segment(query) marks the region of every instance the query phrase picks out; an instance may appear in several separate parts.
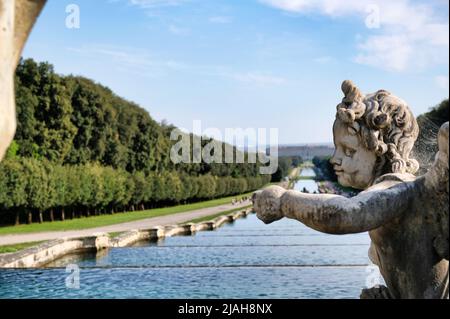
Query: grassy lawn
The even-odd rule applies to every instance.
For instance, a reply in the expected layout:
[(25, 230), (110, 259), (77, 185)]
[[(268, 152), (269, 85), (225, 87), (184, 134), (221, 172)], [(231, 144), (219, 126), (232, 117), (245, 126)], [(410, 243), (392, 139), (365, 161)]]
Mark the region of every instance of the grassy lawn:
[(233, 196), (207, 201), (191, 204), (174, 206), (172, 207), (160, 208), (137, 212), (118, 213), (113, 215), (104, 215), (85, 218), (62, 221), (48, 222), (25, 225), (0, 227), (0, 235), (17, 234), (34, 233), (52, 231), (62, 231), (86, 229), (117, 224), (155, 217), (168, 215), (195, 210), (217, 206), (226, 204), (230, 204), (233, 198), (240, 198), (244, 196), (251, 196), (252, 193), (237, 196)]
[(216, 214), (203, 217), (191, 220), (186, 223), (200, 223), (213, 220), (214, 219), (221, 216), (226, 215), (239, 211), (247, 209), (253, 206), (251, 205), (249, 205), (247, 206), (222, 212)]
[(0, 246), (0, 254), (9, 253), (13, 253), (27, 248), (35, 246), (43, 242), (41, 241), (39, 242), (33, 242), (25, 243), (10, 245)]
[(112, 239), (117, 237), (124, 233), (125, 232), (111, 232), (113, 233), (108, 233), (109, 237)]
[[(38, 245), (45, 241), (39, 241), (37, 242), (33, 242), (17, 244), (10, 245), (0, 246), (0, 254), (8, 253), (12, 253), (31, 247)], [(201, 218), (193, 219), (185, 223), (199, 223), (212, 220), (216, 218), (221, 216), (226, 215), (252, 207), (252, 204), (247, 206), (243, 207), (225, 211), (212, 215), (206, 216)], [(110, 238), (114, 238), (122, 234), (124, 232), (114, 232), (109, 234)]]

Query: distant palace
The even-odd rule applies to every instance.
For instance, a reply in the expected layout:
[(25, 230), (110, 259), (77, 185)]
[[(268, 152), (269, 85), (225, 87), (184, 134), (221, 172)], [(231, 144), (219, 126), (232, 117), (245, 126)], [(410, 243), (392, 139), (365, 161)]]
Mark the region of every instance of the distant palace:
[(278, 148), (278, 157), (299, 156), (306, 160), (312, 160), (316, 156), (322, 157), (327, 156), (332, 156), (334, 151), (334, 146), (331, 144), (306, 144), (302, 145), (280, 145)]

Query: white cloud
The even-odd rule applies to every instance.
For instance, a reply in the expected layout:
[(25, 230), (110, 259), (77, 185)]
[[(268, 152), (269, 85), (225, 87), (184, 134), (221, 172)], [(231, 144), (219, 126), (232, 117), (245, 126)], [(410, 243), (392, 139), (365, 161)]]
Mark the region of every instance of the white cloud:
[(128, 1), (131, 5), (135, 5), (140, 7), (143, 8), (148, 9), (160, 7), (173, 6), (178, 6), (185, 3), (189, 1), (190, 0), (128, 0)]
[(318, 57), (313, 60), (315, 62), (321, 64), (327, 64), (333, 61), (334, 60), (333, 57), (329, 56), (320, 56), (322, 57)]
[(155, 77), (167, 74), (168, 71), (183, 71), (188, 70), (192, 67), (184, 63), (178, 61), (161, 59), (145, 50), (127, 47), (121, 47), (108, 45), (92, 44), (75, 48), (71, 47), (67, 48), (68, 51), (77, 53), (79, 55), (94, 60), (105, 62), (109, 65), (113, 65), (116, 68), (129, 73), (138, 74), (147, 77)]
[(408, 67), (413, 50), (414, 50), (410, 41), (401, 35), (383, 36), (373, 36), (358, 45), (360, 52), (354, 59), (357, 63), (375, 66), (380, 66), (388, 70), (401, 71), (405, 70)]
[(240, 82), (261, 86), (268, 86), (279, 85), (283, 84), (287, 82), (287, 80), (281, 77), (249, 72), (250, 73), (239, 73), (231, 74), (231, 77), (236, 80)]
[(187, 28), (182, 28), (174, 25), (170, 25), (169, 28), (169, 32), (175, 35), (181, 36), (185, 36), (190, 34), (190, 30)]
[(337, 16), (356, 11), (364, 11), (365, 7), (364, 0), (346, 0), (344, 6), (342, 1), (336, 0), (259, 0), (263, 3), (289, 12), (299, 13), (318, 12), (322, 14), (333, 16)]
[(151, 66), (155, 65), (155, 63), (148, 53), (144, 51), (128, 48), (105, 45), (83, 45), (83, 46), (76, 48), (71, 47), (67, 48), (69, 51), (74, 52), (86, 57), (95, 58), (100, 58), (102, 59), (106, 57), (111, 59), (116, 62), (118, 62), (127, 66)]
[(210, 23), (221, 24), (227, 24), (232, 22), (232, 18), (227, 16), (213, 16), (215, 17), (211, 17), (208, 19)]
[[(423, 68), (434, 65), (448, 65), (449, 37), (449, 30), (448, 15), (435, 9), (431, 2), (422, 4), (408, 0), (348, 0), (344, 1), (338, 0), (258, 0), (262, 3), (289, 12), (300, 14), (318, 14), (328, 16), (335, 19), (352, 17), (361, 19), (361, 25), (369, 27), (368, 20), (375, 17), (380, 24), (379, 28), (367, 29), (369, 36), (360, 40), (357, 44), (358, 51), (354, 60), (359, 63), (394, 71), (405, 71), (410, 69)], [(448, 2), (442, 4), (448, 13)]]
[(161, 59), (145, 50), (128, 47), (122, 47), (107, 45), (91, 44), (75, 48), (72, 47), (66, 48), (68, 51), (73, 52), (86, 58), (104, 61), (109, 65), (113, 65), (121, 71), (144, 76), (146, 77), (151, 76), (153, 77), (162, 75), (166, 76), (170, 71), (183, 72), (205, 77), (218, 77), (230, 79), (245, 84), (261, 86), (271, 86), (284, 84), (288, 81), (282, 77), (265, 74), (260, 72), (250, 72), (234, 70), (228, 67), (219, 65), (204, 65), (190, 64), (169, 59)]

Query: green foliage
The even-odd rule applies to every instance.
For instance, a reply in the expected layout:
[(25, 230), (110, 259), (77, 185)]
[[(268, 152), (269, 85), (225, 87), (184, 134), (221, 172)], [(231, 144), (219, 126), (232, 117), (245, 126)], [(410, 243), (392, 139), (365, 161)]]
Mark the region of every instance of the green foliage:
[[(44, 158), (56, 164), (71, 165), (94, 163), (131, 172), (160, 173), (173, 170), (192, 176), (207, 175), (218, 176), (247, 177), (258, 176), (260, 163), (231, 164), (207, 163), (183, 164), (172, 165), (169, 157), (171, 147), (176, 142), (170, 140), (170, 135), (175, 126), (164, 123), (158, 123), (151, 118), (148, 112), (137, 105), (117, 96), (109, 89), (86, 78), (71, 76), (62, 76), (55, 73), (52, 65), (45, 63), (37, 63), (31, 59), (20, 61), (16, 72), (17, 112), (19, 121), (16, 136), (16, 142), (19, 147), (15, 152), (22, 157)], [(225, 148), (230, 147), (237, 153), (237, 148), (223, 143), (223, 160), (225, 156)], [(202, 148), (213, 140), (203, 139)], [(189, 134), (192, 141), (199, 138)], [(244, 154), (246, 160), (249, 154)]]
[(331, 157), (327, 156), (325, 157), (321, 157), (315, 156), (312, 161), (315, 167), (314, 169), (316, 174), (316, 180), (322, 181), (323, 180), (337, 182), (337, 177), (333, 168), (333, 166), (330, 162)]
[(444, 100), (438, 105), (430, 109), (430, 111), (424, 114), (420, 115), (417, 119), (418, 122), (421, 127), (426, 123), (424, 122), (432, 121), (435, 125), (435, 126), (439, 127), (444, 123), (448, 121), (449, 121), (449, 100), (447, 99), (445, 100)]
[(28, 248), (36, 246), (44, 242), (40, 241), (37, 241), (39, 242), (34, 242), (24, 243), (9, 245), (1, 245), (0, 248), (0, 254), (10, 253), (14, 253)]
[(91, 214), (95, 211), (105, 213), (121, 211), (130, 211), (132, 206), (138, 208), (160, 204), (175, 204), (191, 200), (205, 200), (245, 193), (260, 188), (269, 182), (270, 176), (262, 176), (245, 178), (219, 177), (208, 175), (195, 176), (181, 175), (175, 171), (158, 174), (153, 173), (146, 175), (142, 172), (131, 174), (123, 170), (106, 167), (96, 164), (74, 165), (60, 165), (31, 158), (21, 158), (17, 159), (7, 159), (0, 164), (0, 211), (25, 210), (29, 212), (43, 212), (51, 210), (77, 211)]
[(30, 157), (34, 157), (35, 144), (39, 146), (38, 154), (52, 161), (63, 163), (70, 149), (72, 142), (77, 130), (71, 119), (71, 115), (73, 111), (68, 90), (65, 85), (64, 79), (54, 73), (53, 66), (47, 63), (36, 64), (33, 60), (29, 59), (21, 62), (16, 71), (16, 88), (18, 97), (16, 102), (19, 121), (16, 138), (21, 147), (21, 155)]
[(66, 219), (65, 221), (45, 222), (41, 224), (34, 223), (29, 225), (24, 225), (0, 227), (0, 235), (35, 233), (53, 231), (62, 231), (88, 229), (117, 224), (135, 221), (162, 216), (164, 216), (196, 210), (230, 204), (233, 199), (252, 196), (248, 193), (235, 196), (225, 197), (208, 201), (204, 201), (167, 207), (150, 209), (137, 212), (132, 211), (119, 214), (105, 214), (88, 218), (79, 218), (71, 220)]
[(19, 149), (20, 147), (18, 143), (14, 140), (13, 140), (8, 149), (6, 153), (5, 158), (9, 159), (16, 158), (18, 155)]
[[(54, 213), (62, 219), (76, 217), (135, 210), (217, 198), (239, 194), (258, 189), (270, 181), (270, 176), (259, 176), (259, 163), (230, 164), (204, 163), (173, 165), (169, 158), (171, 146), (176, 142), (170, 140), (170, 134), (175, 126), (155, 122), (146, 111), (135, 104), (117, 96), (110, 90), (86, 78), (71, 76), (62, 76), (55, 73), (52, 65), (27, 59), (20, 62), (16, 74), (16, 97), (18, 124), (15, 139), (8, 151), (6, 158), (0, 165), (0, 222), (7, 224), (22, 217), (21, 212), (27, 212), (27, 222), (32, 222), (37, 213), (40, 221), (54, 218)], [(212, 141), (203, 139), (202, 146)], [(190, 139), (199, 138), (190, 134)]]
[(6, 159), (2, 163), (0, 167), (0, 202), (5, 209), (21, 207), (25, 206), (27, 203), (27, 194), (26, 189), (28, 181), (27, 180), (20, 162)]
[(210, 221), (212, 221), (218, 217), (227, 215), (240, 211), (244, 211), (242, 210), (248, 209), (252, 207), (252, 205), (248, 205), (250, 206), (247, 206), (239, 208), (226, 211), (215, 214), (208, 216), (198, 218), (190, 220), (191, 221), (186, 222), (186, 224), (191, 223), (200, 223)]
[(286, 177), (288, 176), (291, 169), (297, 167), (303, 163), (303, 161), (301, 157), (297, 156), (292, 156), (294, 157), (280, 157), (278, 161), (278, 167), (277, 171), (272, 175), (271, 183), (276, 183), (281, 181)]
[(419, 175), (424, 174), (430, 167), (434, 161), (434, 157), (438, 149), (437, 140), (437, 136), (439, 129), (443, 123), (449, 121), (449, 100), (447, 99), (436, 106), (430, 109), (430, 111), (419, 116), (417, 120), (420, 129), (418, 138), (415, 144), (412, 157), (419, 161), (420, 165)]

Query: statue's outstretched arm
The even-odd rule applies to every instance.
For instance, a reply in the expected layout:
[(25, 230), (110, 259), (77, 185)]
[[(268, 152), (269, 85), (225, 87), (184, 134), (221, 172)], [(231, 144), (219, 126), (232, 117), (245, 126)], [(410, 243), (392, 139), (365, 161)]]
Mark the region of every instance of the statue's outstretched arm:
[(414, 189), (417, 185), (415, 181), (407, 182), (397, 182), (387, 181), (379, 184), (372, 190), (365, 191), (352, 198), (346, 198), (342, 196), (323, 194), (306, 194), (291, 190), (287, 191), (281, 187), (273, 186), (254, 194), (253, 198), (254, 208), (260, 219), (267, 223), (271, 223), (284, 217), (295, 219), (316, 230), (332, 234), (341, 234), (365, 232), (379, 227), (390, 220), (401, 215), (406, 210), (413, 199)]

